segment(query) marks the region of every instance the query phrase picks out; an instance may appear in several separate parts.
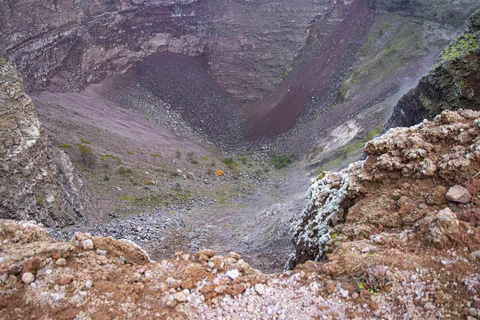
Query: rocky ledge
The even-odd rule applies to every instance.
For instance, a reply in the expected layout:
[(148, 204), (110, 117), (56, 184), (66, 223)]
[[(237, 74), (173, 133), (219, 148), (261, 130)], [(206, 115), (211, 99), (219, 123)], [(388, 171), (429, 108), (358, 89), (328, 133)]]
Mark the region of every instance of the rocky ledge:
[(288, 266), (296, 269), (278, 274), (264, 274), (252, 268), (236, 252), (221, 256), (210, 250), (202, 250), (193, 255), (178, 251), (171, 259), (155, 262), (134, 242), (76, 233), (70, 242), (52, 241), (43, 227), (31, 222), (0, 221), (0, 317), (21, 318), (25, 316), (82, 319), (144, 318), (181, 319), (202, 318), (247, 319), (340, 319), (350, 318), (363, 319), (480, 318), (480, 263), (480, 178), (480, 112), (461, 110), (444, 112), (435, 119), (411, 128), (396, 128), (365, 145), (366, 161), (356, 163), (339, 173), (327, 172), (314, 179), (307, 193), (307, 203), (301, 222), (293, 229), (297, 251), (292, 255)]
[(49, 146), (48, 139), (34, 109), (33, 103), (29, 96), (22, 90), (22, 82), (12, 66), (8, 64), (0, 57), (0, 218), (29, 219), (34, 219), (48, 225), (62, 226), (85, 220), (87, 216), (92, 219), (95, 211), (95, 198), (78, 173), (73, 167), (68, 157), (60, 150)]

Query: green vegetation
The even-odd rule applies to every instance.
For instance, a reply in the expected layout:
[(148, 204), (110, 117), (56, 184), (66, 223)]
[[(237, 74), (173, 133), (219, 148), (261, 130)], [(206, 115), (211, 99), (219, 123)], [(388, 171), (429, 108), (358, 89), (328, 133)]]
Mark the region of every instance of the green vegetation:
[(43, 198), (38, 197), (36, 200), (36, 205), (39, 207), (45, 207), (46, 205), (46, 204)]
[(177, 191), (181, 191), (181, 186), (179, 182), (176, 182), (174, 190)]
[(107, 176), (109, 175), (105, 175), (104, 177), (104, 181), (108, 181), (111, 179)]
[(109, 154), (105, 154), (100, 156), (101, 162), (103, 162), (107, 159), (112, 159), (116, 160), (117, 164), (118, 165), (122, 163), (120, 157), (117, 157)]
[(120, 196), (120, 200), (136, 200), (136, 199), (135, 197), (127, 196)]
[(82, 138), (79, 140), (84, 144), (89, 144), (91, 143), (87, 140)]
[(247, 157), (245, 156), (241, 156), (243, 157), (239, 157), (239, 160), (242, 164), (247, 165), (249, 161)]
[(238, 164), (234, 161), (235, 160), (231, 157), (227, 158), (223, 158), (221, 159), (222, 163), (224, 163), (230, 170), (237, 171), (238, 169)]
[(78, 131), (77, 134), (79, 135), (83, 135), (83, 132)]
[[(340, 104), (348, 100), (350, 97), (349, 91), (355, 87), (358, 92), (364, 91), (375, 82), (387, 76), (414, 60), (425, 55), (430, 51), (429, 47), (439, 45), (441, 43), (428, 43), (424, 40), (423, 27), (421, 19), (409, 18), (404, 18), (399, 28), (393, 23), (394, 19), (387, 14), (383, 18), (376, 22), (365, 43), (360, 50), (360, 55), (365, 57), (362, 64), (356, 67), (339, 89), (339, 93), (337, 103)], [(386, 43), (379, 47), (382, 42)]]
[(446, 48), (445, 52), (442, 56), (442, 59), (447, 60), (451, 60), (460, 57), (461, 55), (465, 55), (469, 54), (474, 53), (477, 47), (478, 47), (478, 43), (476, 39), (475, 39), (472, 34), (467, 34), (460, 36), (456, 38), (453, 44)]
[(180, 152), (182, 151), (176, 150), (175, 153), (176, 158), (179, 158), (177, 159), (181, 158), (182, 153)]
[(285, 155), (279, 156), (273, 155), (271, 158), (270, 162), (276, 169), (280, 169), (284, 168), (288, 166), (292, 163), (292, 161), (290, 157)]
[(199, 159), (202, 161), (208, 161), (208, 157), (204, 156), (203, 156)]
[(157, 158), (161, 155), (160, 154), (156, 153), (151, 153), (150, 155), (153, 157), (159, 159)]
[(73, 147), (72, 145), (66, 144), (62, 144), (61, 143), (60, 148), (65, 150), (69, 149), (72, 149)]
[(118, 169), (118, 173), (122, 175), (132, 174), (130, 173), (132, 173), (132, 169), (123, 167), (121, 167)]
[(127, 151), (128, 154), (133, 155), (134, 153), (134, 151)]
[(195, 158), (195, 156), (194, 152), (190, 152), (186, 154), (187, 158), (188, 161), (193, 164), (198, 164), (198, 162)]
[(96, 158), (93, 152), (89, 146), (81, 145), (83, 144), (78, 144), (79, 154), (80, 152), (79, 160), (86, 166), (92, 166), (95, 164), (96, 160)]

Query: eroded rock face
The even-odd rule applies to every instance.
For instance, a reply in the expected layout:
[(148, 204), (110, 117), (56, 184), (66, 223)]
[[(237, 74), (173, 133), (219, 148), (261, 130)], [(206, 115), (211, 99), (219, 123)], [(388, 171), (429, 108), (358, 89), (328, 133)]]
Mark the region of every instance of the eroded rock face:
[(0, 7), (0, 52), (13, 61), (24, 79), (27, 91), (41, 88), (48, 84), (60, 90), (80, 89), (93, 82), (98, 82), (109, 75), (121, 73), (154, 52), (168, 52), (205, 57), (215, 79), (241, 101), (258, 99), (280, 82), (292, 63), (295, 55), (306, 42), (305, 32), (312, 18), (323, 16), (328, 9), (332, 7), (331, 1), (323, 0), (293, 2), (264, 0), (258, 1), (211, 0), (159, 1), (49, 1), (23, 0), (12, 2), (1, 2)]
[(372, 6), (377, 12), (389, 12), (394, 11), (405, 15), (425, 18), (458, 26), (463, 25), (466, 18), (471, 14), (472, 14), (476, 6), (478, 9), (478, 2), (475, 0), (463, 0), (454, 4), (448, 0), (377, 0), (371, 0)]
[(465, 33), (453, 41), (440, 56), (428, 74), (421, 79), (416, 87), (411, 90), (400, 99), (395, 107), (394, 111), (387, 124), (388, 128), (399, 126), (410, 126), (420, 123), (425, 118), (432, 119), (444, 110), (450, 110), (467, 109), (480, 110), (480, 23), (480, 10), (477, 10), (468, 20)]
[[(287, 268), (291, 268), (297, 264), (310, 260), (318, 261), (324, 258), (325, 248), (334, 239), (341, 234), (352, 238), (370, 236), (385, 228), (399, 229), (413, 226), (417, 222), (427, 230), (427, 225), (439, 224), (437, 234), (427, 236), (418, 231), (421, 239), (435, 239), (440, 243), (444, 243), (441, 230), (451, 230), (452, 223), (446, 220), (450, 216), (445, 210), (441, 216), (434, 213), (444, 209), (448, 205), (446, 196), (448, 188), (457, 185), (464, 185), (472, 190), (474, 185), (478, 184), (478, 178), (473, 178), (480, 170), (480, 112), (469, 110), (461, 110), (457, 112), (445, 111), (434, 119), (410, 128), (394, 128), (382, 136), (367, 143), (363, 151), (369, 156), (366, 160), (352, 164), (346, 169), (338, 173), (326, 172), (314, 179), (306, 195), (307, 202), (300, 222), (292, 228), (296, 250), (290, 257)], [(480, 204), (476, 197), (463, 204), (451, 204), (452, 208), (458, 212), (469, 212)]]
[(0, 65), (0, 166), (1, 170), (0, 179), (0, 218), (7, 218), (36, 220), (50, 226), (70, 224), (84, 219), (94, 211), (95, 197), (91, 194), (65, 154), (57, 149), (53, 149), (48, 146), (48, 140), (38, 119), (31, 99), (23, 91), (21, 81), (12, 66), (1, 60)]

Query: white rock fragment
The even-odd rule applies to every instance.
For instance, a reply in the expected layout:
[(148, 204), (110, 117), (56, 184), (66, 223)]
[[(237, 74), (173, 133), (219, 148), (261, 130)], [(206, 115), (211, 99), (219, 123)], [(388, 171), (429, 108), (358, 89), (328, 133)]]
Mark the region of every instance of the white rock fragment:
[(84, 250), (92, 250), (94, 249), (94, 245), (92, 240), (91, 239), (87, 239), (83, 241), (82, 246)]
[(260, 295), (264, 295), (265, 293), (265, 289), (263, 285), (264, 284), (259, 283), (254, 286), (256, 287), (254, 287), (256, 292)]
[(32, 274), (33, 273), (27, 272), (22, 275), (22, 280), (25, 284), (29, 284), (33, 282), (34, 280), (34, 275)]
[(343, 298), (347, 298), (349, 295), (349, 294), (348, 290), (341, 289), (339, 290), (341, 295)]
[(234, 280), (240, 276), (240, 272), (236, 269), (231, 270), (227, 271), (226, 275), (233, 280)]

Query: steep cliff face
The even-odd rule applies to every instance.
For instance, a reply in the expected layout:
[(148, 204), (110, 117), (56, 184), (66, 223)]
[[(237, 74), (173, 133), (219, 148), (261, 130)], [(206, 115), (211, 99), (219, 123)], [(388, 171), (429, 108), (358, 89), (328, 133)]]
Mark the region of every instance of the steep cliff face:
[(409, 126), (419, 123), (425, 118), (432, 119), (438, 114), (447, 109), (456, 110), (463, 108), (468, 109), (480, 110), (480, 10), (469, 18), (465, 33), (453, 41), (444, 51), (437, 60), (430, 72), (421, 79), (416, 87), (403, 96), (398, 102), (388, 122), (386, 127)]
[(331, 5), (327, 0), (303, 1), (300, 6), (287, 1), (264, 1), (249, 2), (228, 0), (142, 1), (41, 1), (24, 0), (13, 2), (9, 1), (0, 3), (0, 52), (14, 62), (25, 82), (26, 91), (43, 88), (46, 84), (62, 90), (83, 89), (88, 83), (97, 82), (112, 74), (121, 73), (154, 52), (167, 52), (206, 57), (212, 76), (240, 101), (257, 100), (282, 80), (282, 76), (289, 68), (295, 55), (305, 42), (305, 32), (309, 23), (315, 16), (322, 15)]
[(93, 220), (95, 197), (91, 194), (66, 155), (62, 151), (49, 147), (47, 138), (39, 121), (31, 100), (23, 91), (21, 81), (13, 68), (2, 59), (0, 63), (0, 164), (1, 168), (0, 183), (0, 218), (31, 219), (44, 223), (49, 226), (65, 225), (80, 221), (85, 222), (86, 218)]

